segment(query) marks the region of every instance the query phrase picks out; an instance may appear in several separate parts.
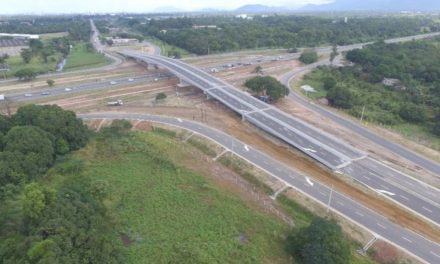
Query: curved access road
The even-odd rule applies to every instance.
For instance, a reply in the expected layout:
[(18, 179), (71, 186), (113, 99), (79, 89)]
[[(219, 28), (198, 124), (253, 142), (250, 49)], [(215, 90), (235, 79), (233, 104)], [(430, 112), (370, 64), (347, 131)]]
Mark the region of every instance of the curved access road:
[[(321, 106), (312, 103), (302, 96), (291, 89), (293, 92), (288, 95), (290, 99), (330, 119), (340, 125), (370, 140), (396, 154), (399, 155), (425, 169), (434, 173), (440, 177), (440, 164), (408, 149), (396, 143), (390, 141), (360, 125), (337, 114)], [(330, 64), (329, 60), (323, 60), (316, 63), (305, 66), (288, 73), (280, 78), (281, 82), (288, 87), (290, 87), (290, 81), (300, 74), (322, 65), (328, 65)], [(427, 38), (439, 35), (440, 33), (432, 33), (430, 34), (418, 35), (416, 36), (401, 38), (387, 40), (388, 43), (393, 43), (409, 41), (415, 39), (420, 39)], [(339, 51), (346, 51), (354, 49), (361, 48), (369, 43), (360, 44), (338, 47)], [(328, 51), (328, 48), (322, 48), (322, 51)]]
[(182, 80), (199, 88), (208, 96), (216, 99), (227, 106), (248, 121), (264, 131), (282, 140), (323, 164), (337, 173), (346, 174), (367, 187), (406, 208), (436, 225), (440, 225), (440, 191), (395, 170), (391, 170), (384, 165), (367, 157), (362, 151), (354, 148), (335, 137), (273, 107), (248, 94), (243, 92), (203, 71), (180, 61), (160, 56), (148, 55), (130, 51), (121, 52), (126, 56), (165, 67), (172, 72)]
[(84, 120), (101, 119), (122, 119), (146, 121), (156, 123), (164, 124), (188, 130), (215, 142), (234, 154), (239, 156), (296, 190), (309, 197), (315, 201), (346, 218), (356, 224), (366, 229), (376, 236), (385, 240), (410, 254), (424, 263), (440, 263), (440, 245), (421, 236), (407, 229), (393, 223), (379, 214), (346, 196), (333, 190), (325, 185), (311, 179), (284, 165), (273, 158), (223, 132), (200, 123), (178, 118), (145, 114), (108, 112), (99, 113), (79, 114), (77, 115)]

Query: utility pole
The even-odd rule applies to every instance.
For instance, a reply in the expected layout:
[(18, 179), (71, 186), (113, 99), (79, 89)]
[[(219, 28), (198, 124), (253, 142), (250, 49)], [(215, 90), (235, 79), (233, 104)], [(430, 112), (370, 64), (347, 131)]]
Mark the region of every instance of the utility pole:
[(365, 106), (364, 104), (362, 111), (360, 119), (361, 124), (362, 123), (364, 115), (365, 110)]
[(327, 214), (329, 212), (330, 208), (331, 201), (333, 192), (333, 184), (331, 187), (328, 203), (327, 206)]

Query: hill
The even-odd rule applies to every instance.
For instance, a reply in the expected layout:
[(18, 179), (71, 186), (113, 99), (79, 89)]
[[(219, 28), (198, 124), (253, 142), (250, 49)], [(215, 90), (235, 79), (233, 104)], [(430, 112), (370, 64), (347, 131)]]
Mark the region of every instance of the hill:
[(367, 1), (347, 0), (337, 0), (331, 3), (318, 5), (310, 4), (303, 7), (298, 10), (305, 11), (365, 11), (369, 10), (382, 11), (427, 11), (440, 10), (440, 2), (435, 0), (421, 0), (417, 1), (409, 0), (371, 0)]

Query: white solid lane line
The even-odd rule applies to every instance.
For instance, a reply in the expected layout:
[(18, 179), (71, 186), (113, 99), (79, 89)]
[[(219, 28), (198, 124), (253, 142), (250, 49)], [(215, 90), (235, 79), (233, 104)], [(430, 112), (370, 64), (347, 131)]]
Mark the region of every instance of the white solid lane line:
[(356, 211), (355, 214), (360, 215), (358, 216), (364, 217), (364, 214), (361, 213)]
[(402, 236), (402, 238), (410, 243), (412, 243), (412, 241), (411, 240), (407, 238)]
[(384, 229), (387, 229), (385, 226), (379, 223), (377, 223), (378, 226)]
[(432, 210), (429, 209), (424, 206), (422, 206), (422, 208), (430, 213), (432, 213)]
[(305, 177), (307, 182), (310, 186), (314, 186), (314, 184), (309, 177)]
[(431, 254), (439, 258), (440, 258), (440, 255), (434, 252), (430, 251)]

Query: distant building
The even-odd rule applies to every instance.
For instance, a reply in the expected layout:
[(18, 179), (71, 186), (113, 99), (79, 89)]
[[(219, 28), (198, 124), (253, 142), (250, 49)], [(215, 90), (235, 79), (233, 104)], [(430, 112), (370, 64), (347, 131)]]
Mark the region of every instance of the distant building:
[(406, 90), (406, 88), (403, 84), (399, 79), (387, 78), (385, 78), (382, 80), (382, 84), (387, 87), (392, 87), (401, 90)]
[(235, 16), (237, 17), (235, 18), (248, 19), (246, 20), (251, 20), (254, 18), (251, 16), (246, 15), (248, 14), (240, 14)]
[(126, 38), (107, 38), (107, 40), (112, 40), (113, 44), (113, 46), (120, 46), (135, 45), (139, 44), (139, 40), (138, 39)]
[(218, 27), (215, 25), (193, 25), (192, 28), (195, 29), (203, 29), (210, 28), (214, 28), (214, 29)]
[(27, 40), (23, 39), (1, 39), (0, 37), (0, 56), (4, 54), (8, 54), (10, 56), (15, 56), (20, 54), (21, 50), (29, 47), (29, 43)]
[(39, 39), (39, 35), (27, 34), (21, 34), (5, 33), (0, 33), (0, 38), (4, 37), (8, 37), (16, 39)]

